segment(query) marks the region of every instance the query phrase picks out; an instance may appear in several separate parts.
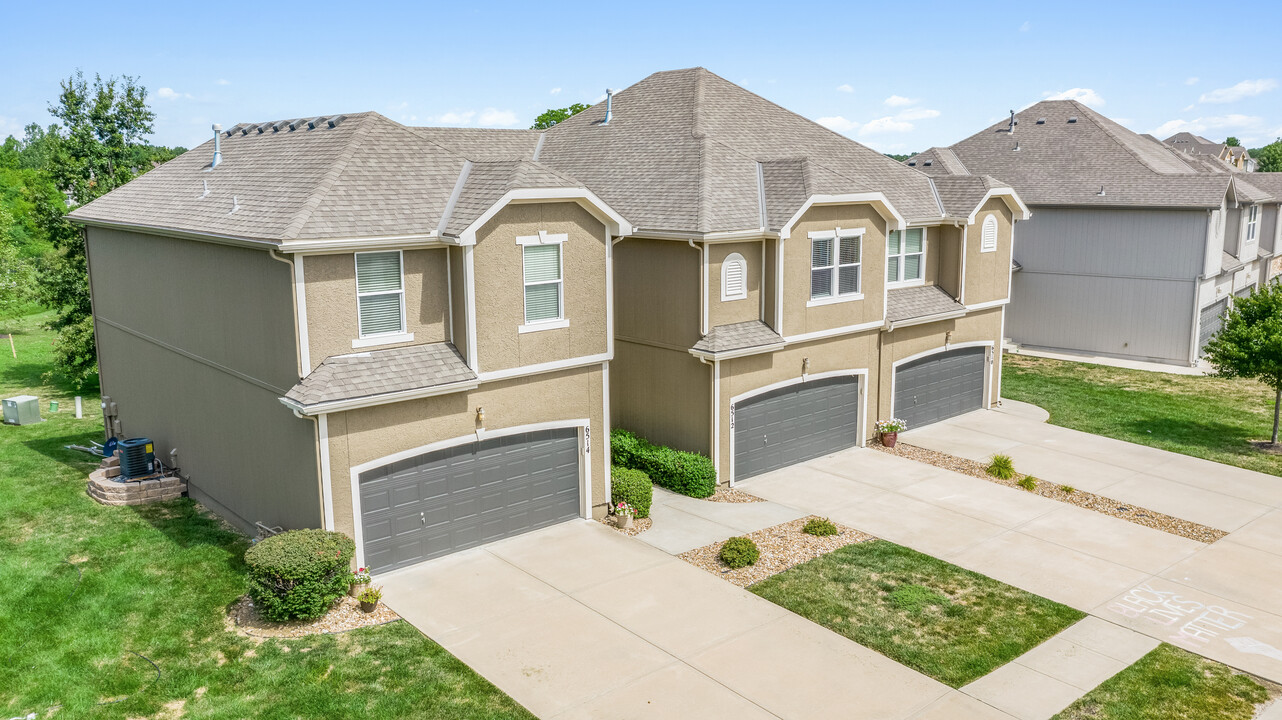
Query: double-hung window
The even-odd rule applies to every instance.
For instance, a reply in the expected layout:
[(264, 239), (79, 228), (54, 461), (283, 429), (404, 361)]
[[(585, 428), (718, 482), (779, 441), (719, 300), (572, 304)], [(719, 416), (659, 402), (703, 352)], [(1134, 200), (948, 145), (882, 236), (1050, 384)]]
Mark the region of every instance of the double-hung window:
[(404, 311), (404, 288), (402, 266), (402, 255), (400, 251), (355, 253), (359, 325), (360, 338), (395, 335), (405, 332)]
[(1248, 210), (1248, 216), (1246, 228), (1246, 242), (1249, 244), (1255, 242), (1258, 232), (1258, 205), (1251, 205)]
[(538, 236), (520, 237), (517, 242), (522, 245), (525, 319), (526, 328), (536, 329), (531, 326), (564, 326), (562, 250), (566, 235), (541, 232)]
[(861, 292), (862, 229), (845, 230), (839, 228), (834, 231), (813, 232), (809, 234), (811, 242), (811, 302), (858, 298)]
[(887, 241), (887, 284), (903, 283), (908, 284), (922, 281), (924, 276), (925, 232), (924, 228), (910, 228), (905, 231), (895, 230), (890, 231)]

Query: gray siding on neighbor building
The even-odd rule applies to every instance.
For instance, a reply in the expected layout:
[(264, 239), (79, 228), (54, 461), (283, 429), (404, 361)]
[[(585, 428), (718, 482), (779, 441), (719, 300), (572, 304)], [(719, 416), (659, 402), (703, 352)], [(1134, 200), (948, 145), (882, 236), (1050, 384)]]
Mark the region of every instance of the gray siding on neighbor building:
[(1198, 278), (1202, 271), (1207, 229), (1206, 210), (1101, 209), (1034, 207), (1032, 219), (1019, 223), (1014, 258), (1023, 268), (1014, 275), (1007, 324), (1007, 337), (1022, 345), (1157, 360), (1182, 364), (1189, 363)]
[(297, 418), (277, 400), (298, 380), (290, 268), (262, 251), (123, 231), (89, 228), (88, 244), (103, 393), (117, 403), (124, 435), (151, 437), (162, 460), (176, 447), (182, 474), (188, 477), (191, 494), (246, 531), (256, 522), (292, 528), (321, 526), (321, 514), (314, 423)]

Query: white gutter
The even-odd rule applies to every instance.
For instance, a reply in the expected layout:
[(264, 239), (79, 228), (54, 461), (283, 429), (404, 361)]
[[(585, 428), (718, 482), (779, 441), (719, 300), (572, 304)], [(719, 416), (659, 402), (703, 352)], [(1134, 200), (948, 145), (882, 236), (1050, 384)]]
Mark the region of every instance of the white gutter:
[(310, 416), (343, 411), (441, 395), (461, 391), (476, 389), (479, 384), (475, 379), (465, 381), (389, 393), (385, 393), (357, 398), (305, 405), (286, 397), (279, 397), (280, 402), (298, 413)]

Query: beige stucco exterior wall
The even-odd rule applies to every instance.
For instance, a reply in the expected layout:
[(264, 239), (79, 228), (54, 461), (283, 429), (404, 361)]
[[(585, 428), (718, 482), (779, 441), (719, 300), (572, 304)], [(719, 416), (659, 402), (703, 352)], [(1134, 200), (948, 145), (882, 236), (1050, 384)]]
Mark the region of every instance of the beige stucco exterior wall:
[(929, 228), (930, 236), (929, 244), (931, 257), (928, 268), (932, 265), (931, 280), (954, 298), (959, 297), (960, 293), (961, 267), (960, 269), (962, 230), (958, 227), (948, 225)]
[(617, 338), (639, 340), (685, 350), (700, 340), (700, 278), (701, 252), (681, 241), (627, 238), (614, 247), (615, 329)]
[(711, 449), (711, 368), (683, 350), (664, 348), (618, 339), (615, 345), (615, 354), (610, 366), (611, 406), (611, 419), (613, 426), (631, 430), (657, 443), (688, 451), (709, 454)]
[[(762, 241), (708, 244), (708, 277), (707, 281), (709, 316), (709, 328), (727, 324), (759, 320), (761, 316)], [(743, 299), (722, 301), (722, 271), (725, 259), (735, 253), (741, 254), (746, 264), (746, 277), (747, 297)]]
[[(870, 426), (878, 419), (889, 419), (892, 415), (892, 380), (894, 363), (923, 352), (944, 349), (946, 332), (952, 333), (948, 340), (951, 348), (963, 343), (988, 342), (1000, 353), (1000, 342), (1002, 307), (995, 307), (956, 319), (901, 328), (882, 335), (882, 349), (877, 384), (876, 403), (869, 403), (869, 413), (876, 416), (869, 421)], [(991, 405), (998, 400), (996, 389), (1000, 378), (1000, 359), (994, 357), (989, 366), (988, 397)]]
[(330, 480), (336, 530), (354, 537), (351, 468), (389, 455), (454, 438), (475, 439), (477, 406), (485, 409), (486, 429), (495, 430), (548, 422), (590, 419), (592, 443), (587, 461), (591, 469), (591, 500), (594, 518), (604, 515), (608, 501), (606, 494), (608, 430), (604, 419), (604, 378), (601, 365), (484, 384), (476, 390), (331, 414), (328, 418), (330, 461)]
[[(307, 255), (303, 260), (309, 348), (312, 370), (327, 357), (355, 352), (351, 342), (359, 337), (359, 328), (354, 253)], [(404, 250), (403, 266), (406, 332), (415, 334), (412, 342), (361, 348), (367, 350), (445, 341), (448, 337), (447, 317), (449, 306), (448, 284), (445, 248), (421, 250)]]
[(776, 268), (777, 260), (777, 245), (779, 241), (775, 239), (769, 239), (765, 241), (763, 262), (764, 266), (764, 285), (762, 289), (765, 301), (762, 321), (778, 332), (777, 323), (777, 308), (776, 304), (777, 292), (777, 272)]
[(449, 337), (462, 357), (466, 360), (468, 356), (466, 285), (464, 281), (465, 276), (464, 247), (451, 247), (446, 250), (450, 277), (449, 287), (451, 302), (450, 308), (452, 332)]
[[(573, 201), (508, 205), (493, 217), (478, 233), (473, 259), (477, 316), (477, 353), (481, 373), (602, 354), (608, 350), (607, 295), (607, 235), (606, 226)], [(569, 327), (522, 333), (518, 329), (525, 323), (524, 304), (523, 253), (515, 238), (534, 235), (540, 231), (569, 235), (562, 249), (563, 275), (563, 314), (569, 321)]]
[[(975, 223), (967, 227), (965, 276), (966, 274), (965, 303), (969, 305), (1008, 298), (1009, 293), (1010, 271), (1012, 255), (1011, 237), (1013, 217), (1004, 200), (992, 197), (978, 210)], [(988, 215), (996, 216), (998, 224), (998, 237), (997, 250), (993, 252), (980, 252), (982, 225)]]
[[(881, 320), (884, 316), (884, 292), (886, 236), (887, 223), (871, 205), (814, 206), (805, 213), (794, 227), (784, 245), (784, 334), (790, 336), (843, 327)], [(862, 251), (861, 287), (864, 299), (810, 307), (806, 307), (810, 297), (811, 246), (808, 232), (831, 230), (835, 228), (864, 228)]]

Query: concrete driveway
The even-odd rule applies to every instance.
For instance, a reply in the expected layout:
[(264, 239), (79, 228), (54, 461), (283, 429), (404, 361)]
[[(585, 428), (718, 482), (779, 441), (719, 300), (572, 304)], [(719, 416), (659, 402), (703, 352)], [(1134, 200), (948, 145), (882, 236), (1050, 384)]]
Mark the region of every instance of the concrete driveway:
[(1008, 487), (868, 449), (853, 449), (740, 483), (739, 488), (781, 504), (825, 516), (1049, 598), (1258, 675), (1282, 683), (1282, 539), (1282, 479), (1043, 424), (1035, 415), (980, 411), (904, 434), (903, 441), (971, 459), (984, 459), (997, 451), (1011, 454), (1019, 471), (1233, 532), (1218, 542), (1206, 545)]
[(386, 602), (403, 617), (541, 718), (919, 718), (1007, 718), (1002, 713), (669, 555), (594, 522), (574, 521), (381, 576)]

